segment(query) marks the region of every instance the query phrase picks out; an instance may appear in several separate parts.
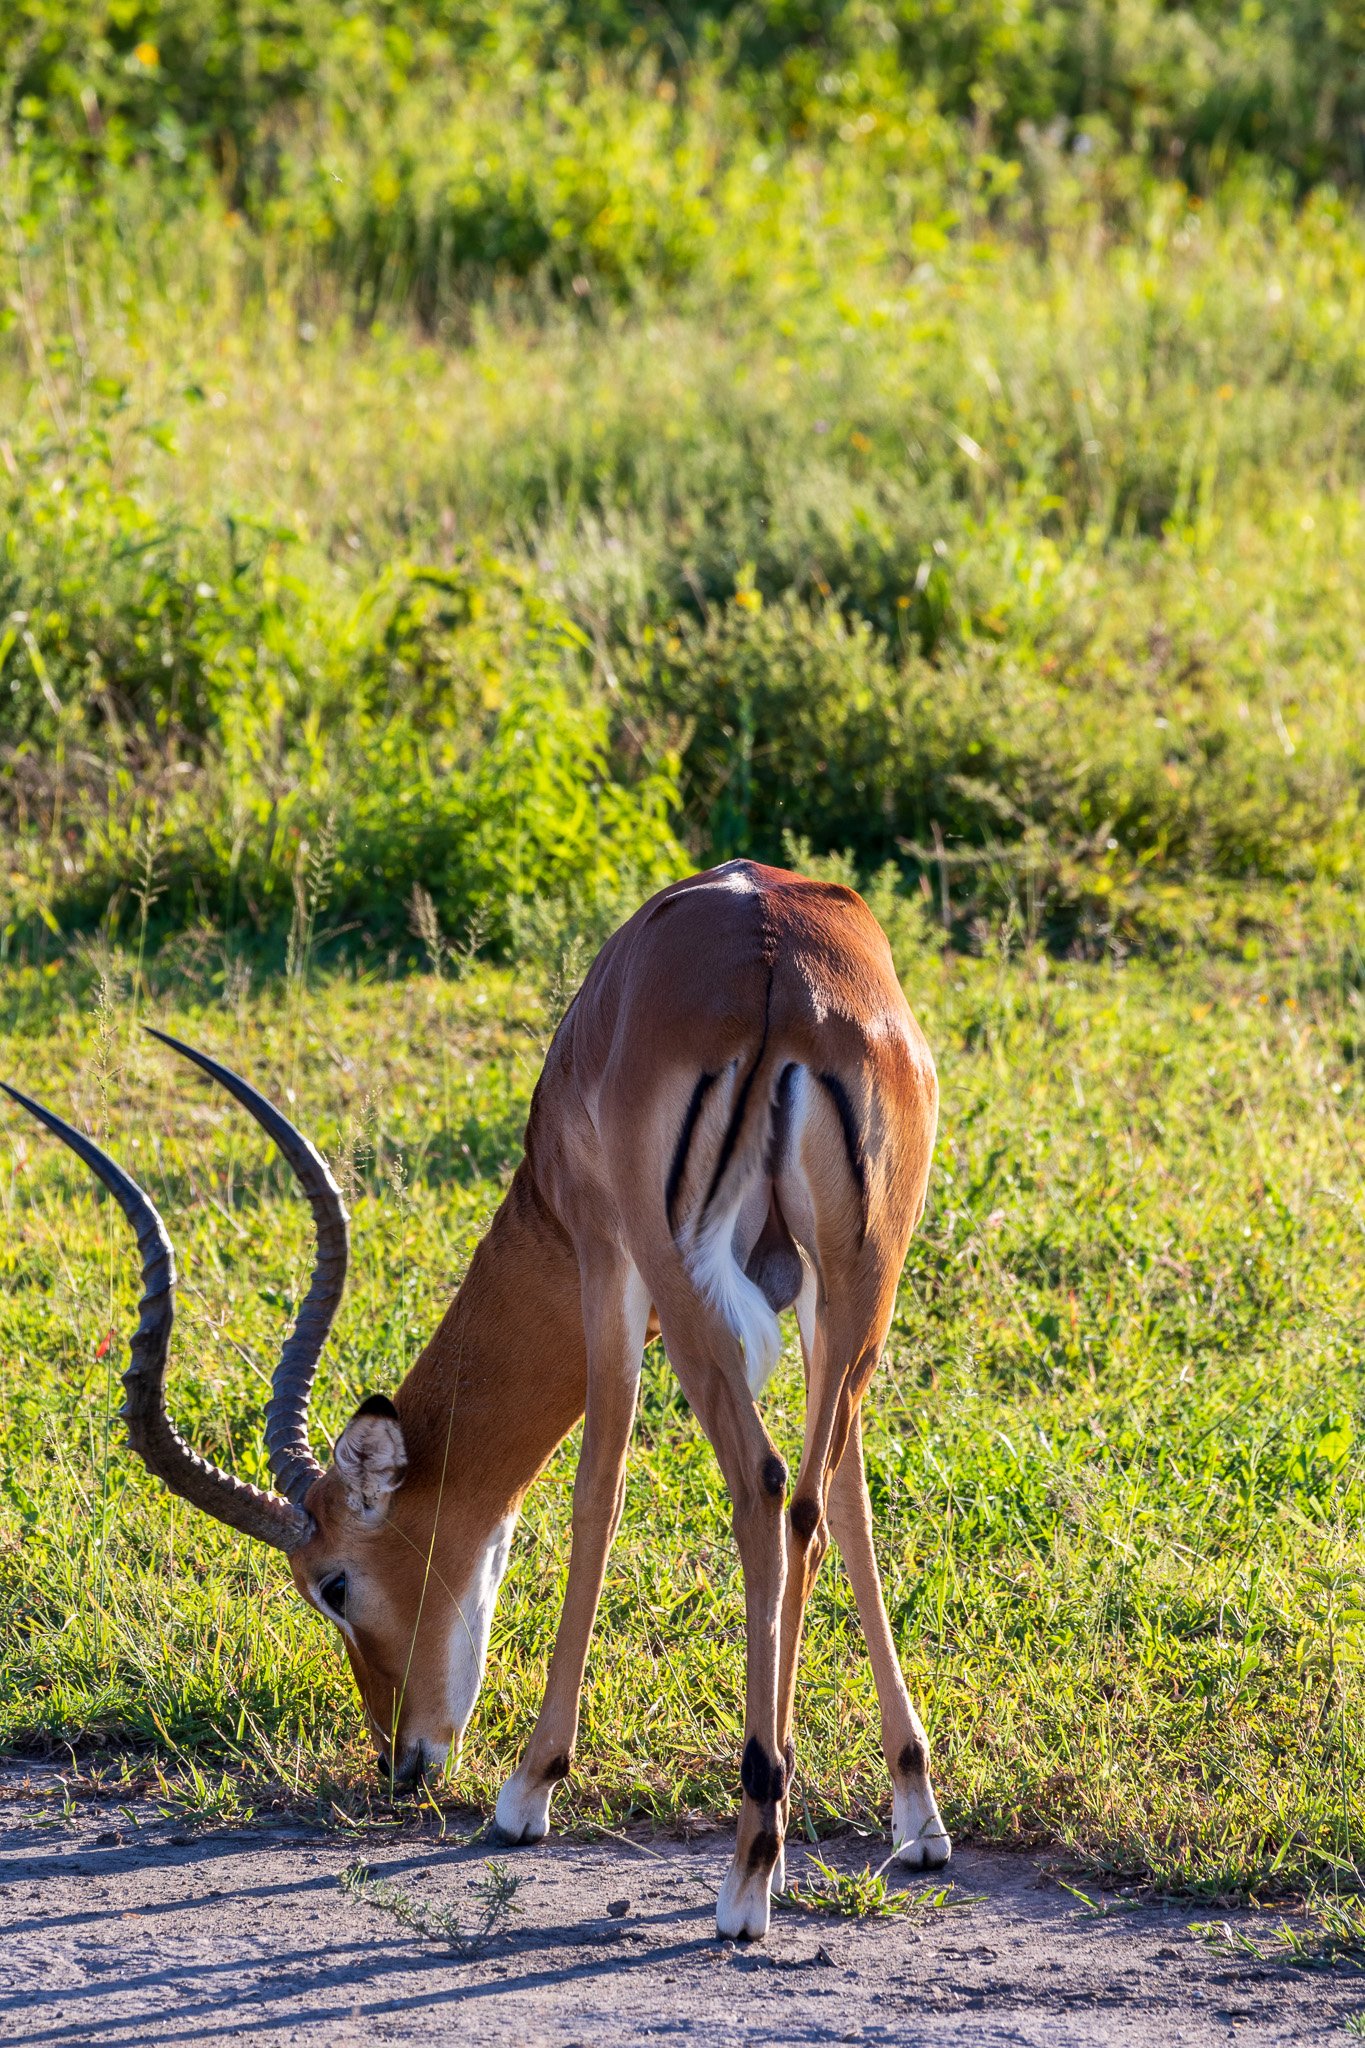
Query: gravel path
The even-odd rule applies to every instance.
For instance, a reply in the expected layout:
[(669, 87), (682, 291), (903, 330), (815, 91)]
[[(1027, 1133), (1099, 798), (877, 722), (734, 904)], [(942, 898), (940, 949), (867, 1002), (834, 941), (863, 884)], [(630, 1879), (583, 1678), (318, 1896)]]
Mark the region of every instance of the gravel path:
[[(1212, 1957), (1188, 1929), (1200, 1910), (1168, 1905), (1090, 1915), (1030, 1857), (966, 1851), (951, 1866), (959, 1891), (983, 1896), (918, 1921), (851, 1922), (777, 1911), (769, 1943), (751, 1951), (715, 1941), (711, 1914), (728, 1847), (720, 1835), (692, 1844), (549, 1844), (502, 1859), (521, 1885), (493, 1933), (460, 1946), (412, 1928), (338, 1881), (359, 1856), (401, 1909), (476, 1929), (484, 1915), (487, 1845), (453, 1846), (413, 1832), (353, 1840), (296, 1826), (186, 1832), (148, 1805), (61, 1810), (35, 1776), (31, 1789), (11, 1778), (0, 1806), (0, 2040), (142, 2048), (144, 2044), (306, 2043), (315, 2048), (374, 2043), (550, 2044), (892, 2042), (959, 2048), (966, 2044), (1161, 2044), (1346, 2042), (1345, 2017), (1365, 2008), (1365, 1975), (1305, 1972)], [(827, 1847), (830, 1861), (863, 1868), (870, 1844)], [(1265, 1935), (1267, 1916), (1229, 1916)]]

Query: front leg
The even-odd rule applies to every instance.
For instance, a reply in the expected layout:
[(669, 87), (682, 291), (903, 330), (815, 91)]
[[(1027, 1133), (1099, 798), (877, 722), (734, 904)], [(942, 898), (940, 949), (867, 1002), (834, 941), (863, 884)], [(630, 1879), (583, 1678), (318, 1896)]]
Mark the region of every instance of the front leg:
[(548, 1833), (550, 1805), (555, 1786), (568, 1774), (576, 1741), (586, 1657), (604, 1578), (607, 1557), (619, 1523), (624, 1500), (625, 1472), (650, 1306), (648, 1295), (634, 1266), (627, 1261), (601, 1260), (589, 1266), (582, 1282), (587, 1358), (587, 1397), (583, 1438), (574, 1486), (571, 1551), (565, 1596), (540, 1713), (523, 1758), (498, 1795), (494, 1831), (508, 1844), (541, 1840)]

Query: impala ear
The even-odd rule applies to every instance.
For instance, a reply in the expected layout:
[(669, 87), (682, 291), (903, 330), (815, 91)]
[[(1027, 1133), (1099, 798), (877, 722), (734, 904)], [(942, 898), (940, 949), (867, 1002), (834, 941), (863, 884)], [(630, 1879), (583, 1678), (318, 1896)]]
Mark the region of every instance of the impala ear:
[(402, 1482), (409, 1462), (396, 1408), (385, 1395), (372, 1395), (362, 1402), (334, 1446), (334, 1463), (344, 1485), (348, 1507), (366, 1524), (374, 1527), (386, 1517), (392, 1495)]

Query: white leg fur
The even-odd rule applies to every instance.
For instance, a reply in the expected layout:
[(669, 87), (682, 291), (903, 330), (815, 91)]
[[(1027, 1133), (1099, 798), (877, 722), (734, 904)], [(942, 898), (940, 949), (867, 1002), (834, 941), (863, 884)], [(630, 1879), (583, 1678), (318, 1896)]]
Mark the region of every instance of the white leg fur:
[(542, 1840), (548, 1834), (550, 1807), (555, 1783), (532, 1784), (525, 1782), (520, 1767), (500, 1790), (495, 1809), (495, 1829), (510, 1844), (528, 1843)]
[(719, 1938), (761, 1940), (768, 1931), (770, 1916), (770, 1886), (766, 1875), (741, 1871), (732, 1861), (718, 1897), (716, 1921)]
[(770, 1891), (773, 1896), (777, 1896), (786, 1890), (785, 1846), (780, 1851), (772, 1872), (770, 1883)]
[(893, 1788), (892, 1841), (895, 1855), (901, 1865), (912, 1868), (937, 1868), (947, 1863), (951, 1855), (951, 1842), (930, 1789)]

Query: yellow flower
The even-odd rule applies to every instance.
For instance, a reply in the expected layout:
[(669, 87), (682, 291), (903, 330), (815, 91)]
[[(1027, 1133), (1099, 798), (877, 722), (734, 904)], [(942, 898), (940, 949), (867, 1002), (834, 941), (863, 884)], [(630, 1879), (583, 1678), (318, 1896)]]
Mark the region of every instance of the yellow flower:
[(159, 50), (157, 45), (147, 41), (142, 41), (136, 46), (133, 53), (136, 62), (148, 69), (159, 68)]

